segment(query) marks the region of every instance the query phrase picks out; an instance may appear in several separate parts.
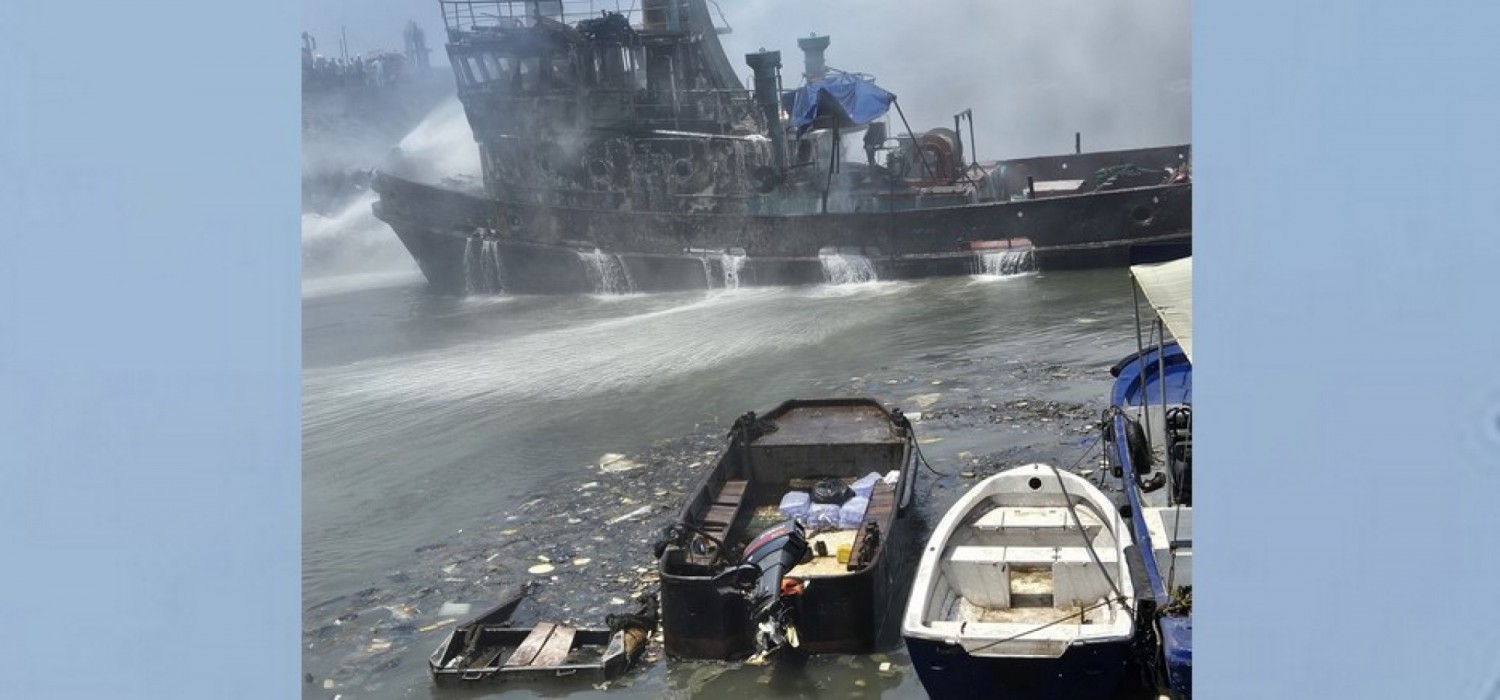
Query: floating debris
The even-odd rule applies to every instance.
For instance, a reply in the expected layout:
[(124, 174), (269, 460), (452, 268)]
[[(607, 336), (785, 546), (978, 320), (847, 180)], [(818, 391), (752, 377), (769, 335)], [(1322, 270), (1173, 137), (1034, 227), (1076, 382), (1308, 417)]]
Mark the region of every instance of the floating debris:
[(572, 561), (573, 566), (585, 566), (591, 562), (591, 558), (577, 558)]
[(471, 609), (471, 605), (467, 603), (448, 602), (443, 604), (438, 613), (439, 617), (453, 617), (462, 616), (468, 614)]
[(607, 524), (612, 525), (643, 516), (651, 512), (654, 506), (646, 505), (638, 508), (630, 512), (610, 520)]
[(395, 619), (403, 621), (412, 619), (416, 615), (417, 611), (409, 605), (402, 604), (391, 606), (384, 606), (384, 609), (390, 612)]
[(911, 397), (909, 400), (920, 408), (925, 410), (935, 404), (941, 397), (941, 393), (929, 393), (927, 394), (922, 394)]
[(643, 463), (628, 459), (625, 455), (616, 453), (607, 453), (600, 458), (599, 467), (602, 472), (607, 473), (618, 473), (633, 470), (643, 466)]
[(455, 622), (455, 619), (445, 619), (420, 628), (418, 631), (422, 633), (430, 632)]
[(528, 569), (528, 573), (535, 575), (543, 575), (548, 574), (555, 570), (554, 566), (550, 564), (539, 564), (533, 566)]

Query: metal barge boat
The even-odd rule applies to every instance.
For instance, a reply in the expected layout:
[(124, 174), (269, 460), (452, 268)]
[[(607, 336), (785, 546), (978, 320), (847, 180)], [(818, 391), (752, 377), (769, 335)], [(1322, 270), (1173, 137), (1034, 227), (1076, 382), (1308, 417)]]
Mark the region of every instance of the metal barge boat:
[[(874, 650), (884, 631), (898, 630), (899, 604), (890, 612), (896, 568), (902, 564), (909, 535), (905, 515), (913, 500), (915, 460), (910, 422), (870, 399), (789, 400), (761, 418), (749, 413), (738, 421), (716, 464), (701, 480), (658, 549), (664, 646), (672, 657), (692, 659), (732, 659), (764, 654), (779, 645), (800, 654), (863, 653)], [(870, 495), (852, 520), (840, 523), (784, 515), (789, 493), (803, 493), (830, 485), (859, 492), (862, 480)]]
[[(803, 37), (806, 71), (783, 89), (779, 51), (747, 54), (755, 86), (747, 91), (721, 45), (705, 0), (642, 0), (638, 9), (596, 13), (596, 3), (528, 0), (441, 0), (451, 67), (480, 158), (478, 180), (424, 181), (395, 153), (374, 180), (374, 214), (391, 226), (435, 290), (449, 294), (623, 292), (825, 282), (836, 271), (857, 270), (856, 281), (973, 274), (1020, 260), (1043, 269), (1125, 264), (1129, 245), (1154, 242), (1191, 250), (1191, 148), (1184, 145), (1084, 154), (1076, 138), (1072, 154), (994, 162), (976, 159), (972, 109), (957, 111), (952, 126), (912, 130), (895, 96), (866, 75), (832, 70), (823, 59), (829, 36)], [(845, 158), (845, 137), (861, 137), (864, 159)]]

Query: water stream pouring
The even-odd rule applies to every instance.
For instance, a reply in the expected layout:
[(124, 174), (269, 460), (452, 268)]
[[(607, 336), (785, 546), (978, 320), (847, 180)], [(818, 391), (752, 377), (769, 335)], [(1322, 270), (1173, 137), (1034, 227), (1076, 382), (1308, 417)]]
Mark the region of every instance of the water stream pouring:
[(738, 289), (741, 283), (740, 275), (746, 260), (746, 254), (729, 252), (721, 255), (721, 264), (723, 276), (723, 288), (728, 289)]
[(497, 240), (472, 237), (467, 240), (463, 262), (466, 294), (498, 294), (504, 292), (501, 258)]
[(878, 277), (871, 261), (863, 255), (833, 252), (822, 252), (819, 256), (826, 282), (835, 285), (854, 284), (878, 281)]
[(986, 252), (981, 255), (981, 266), (983, 275), (1001, 277), (1021, 274), (1034, 271), (1035, 265), (1033, 251), (1028, 249), (997, 252)]
[(625, 294), (634, 292), (636, 288), (628, 267), (622, 257), (616, 254), (607, 254), (597, 248), (591, 252), (579, 251), (578, 255), (586, 265), (595, 293), (604, 294)]

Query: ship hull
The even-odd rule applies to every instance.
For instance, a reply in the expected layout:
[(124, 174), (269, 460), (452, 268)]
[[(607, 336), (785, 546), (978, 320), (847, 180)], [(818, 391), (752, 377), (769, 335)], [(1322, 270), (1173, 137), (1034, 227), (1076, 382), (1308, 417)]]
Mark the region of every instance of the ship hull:
[[(978, 274), (983, 270), (982, 256), (1011, 246), (1031, 248), (1036, 267), (1045, 270), (1129, 265), (1132, 246), (1150, 245), (1191, 251), (1191, 184), (1174, 184), (1017, 201), (891, 211), (772, 216), (588, 210), (501, 202), (488, 197), (378, 174), (374, 215), (391, 225), (436, 291), (447, 294), (495, 292), (544, 294), (613, 291), (654, 292), (718, 287), (814, 284), (826, 281), (821, 255), (833, 249), (867, 258), (878, 280)], [(609, 256), (602, 268), (596, 250)]]

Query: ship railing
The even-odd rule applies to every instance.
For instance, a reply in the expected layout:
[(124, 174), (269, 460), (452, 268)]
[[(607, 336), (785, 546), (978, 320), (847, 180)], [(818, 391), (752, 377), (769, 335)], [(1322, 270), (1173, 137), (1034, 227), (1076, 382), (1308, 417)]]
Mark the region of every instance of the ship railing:
[(483, 94), (501, 96), (501, 101), (487, 101), (491, 109), (512, 113), (534, 111), (553, 112), (566, 103), (577, 101), (582, 105), (589, 120), (594, 123), (637, 123), (670, 124), (697, 122), (713, 122), (726, 125), (741, 123), (755, 118), (756, 110), (752, 92), (746, 90), (690, 89), (652, 93), (639, 90), (612, 88), (589, 88), (581, 98), (573, 91), (513, 91), (500, 80), (468, 86), (461, 91), (462, 95)]
[(654, 19), (656, 10), (674, 3), (648, 0), (624, 4), (619, 0), (439, 0), (445, 27), (452, 42), (456, 35), (474, 32), (480, 33), (506, 29), (535, 27), (539, 17), (571, 25), (583, 20), (600, 17), (605, 11), (625, 15), (633, 26), (638, 26), (643, 18)]
[[(498, 188), (502, 195), (539, 204), (545, 203), (557, 206), (589, 208), (605, 210), (616, 210), (625, 200), (640, 197), (639, 193), (621, 190), (596, 190), (577, 188), (561, 189), (515, 183), (507, 183)], [(683, 203), (703, 201), (716, 201), (730, 203), (745, 204), (753, 199), (752, 195), (735, 193), (681, 193), (652, 195), (650, 199)]]

